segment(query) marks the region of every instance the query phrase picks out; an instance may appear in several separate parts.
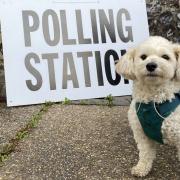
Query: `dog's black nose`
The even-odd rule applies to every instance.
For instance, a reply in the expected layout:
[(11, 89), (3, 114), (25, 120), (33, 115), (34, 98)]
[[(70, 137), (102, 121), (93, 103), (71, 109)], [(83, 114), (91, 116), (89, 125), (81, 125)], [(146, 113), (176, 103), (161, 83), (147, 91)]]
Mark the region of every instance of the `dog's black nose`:
[(149, 72), (153, 72), (157, 67), (157, 64), (153, 62), (149, 63), (146, 65), (146, 67)]

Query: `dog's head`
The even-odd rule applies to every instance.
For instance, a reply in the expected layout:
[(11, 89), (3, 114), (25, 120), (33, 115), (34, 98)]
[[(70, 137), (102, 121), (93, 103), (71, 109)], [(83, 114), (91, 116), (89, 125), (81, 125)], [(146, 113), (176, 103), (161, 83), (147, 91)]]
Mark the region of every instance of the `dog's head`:
[(130, 49), (118, 62), (116, 66), (116, 71), (127, 79), (136, 80), (134, 79), (139, 80), (143, 82), (144, 83), (153, 84), (151, 83), (158, 84), (159, 84), (165, 81), (175, 79), (180, 81), (180, 45), (173, 44), (167, 40), (161, 37), (155, 36), (151, 37), (143, 43), (141, 44), (136, 48)]

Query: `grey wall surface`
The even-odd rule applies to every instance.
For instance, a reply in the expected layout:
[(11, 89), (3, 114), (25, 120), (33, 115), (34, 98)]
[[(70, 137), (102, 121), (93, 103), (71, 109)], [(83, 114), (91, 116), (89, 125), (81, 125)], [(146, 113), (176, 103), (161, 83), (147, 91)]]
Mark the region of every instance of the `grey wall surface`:
[[(146, 0), (147, 4), (147, 8), (148, 18), (149, 23), (150, 35), (159, 35), (164, 37), (174, 42), (180, 43), (180, 11), (179, 0)], [(4, 77), (3, 60), (2, 51), (1, 34), (0, 36), (0, 97), (5, 96), (5, 88)]]
[(179, 0), (146, 0), (147, 4), (148, 19), (149, 23), (150, 33), (152, 35), (157, 35), (162, 36), (174, 42), (176, 42), (180, 43), (180, 11)]

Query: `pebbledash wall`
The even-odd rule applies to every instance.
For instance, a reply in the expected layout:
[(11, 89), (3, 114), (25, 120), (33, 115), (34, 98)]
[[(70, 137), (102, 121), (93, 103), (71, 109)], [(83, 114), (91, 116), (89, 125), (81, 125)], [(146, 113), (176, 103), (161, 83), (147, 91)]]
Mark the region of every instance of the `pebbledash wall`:
[[(149, 23), (150, 33), (152, 35), (159, 35), (164, 37), (174, 42), (180, 43), (180, 0), (146, 0), (147, 6), (148, 19)], [(0, 34), (0, 101), (4, 96), (5, 98), (5, 84), (4, 73), (3, 58), (2, 49), (1, 36), (1, 32)]]

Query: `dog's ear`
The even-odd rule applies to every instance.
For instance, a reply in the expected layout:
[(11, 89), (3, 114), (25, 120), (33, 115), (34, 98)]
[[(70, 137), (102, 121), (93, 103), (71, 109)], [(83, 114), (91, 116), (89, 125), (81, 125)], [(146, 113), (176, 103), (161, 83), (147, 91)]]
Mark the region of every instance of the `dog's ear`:
[(134, 61), (135, 49), (129, 49), (125, 55), (121, 57), (121, 58), (116, 65), (116, 72), (121, 75), (125, 77), (127, 79), (135, 80), (136, 78), (134, 72)]
[(175, 74), (176, 79), (180, 81), (180, 45), (176, 44), (174, 46), (174, 50), (177, 60), (176, 74), (176, 76)]

